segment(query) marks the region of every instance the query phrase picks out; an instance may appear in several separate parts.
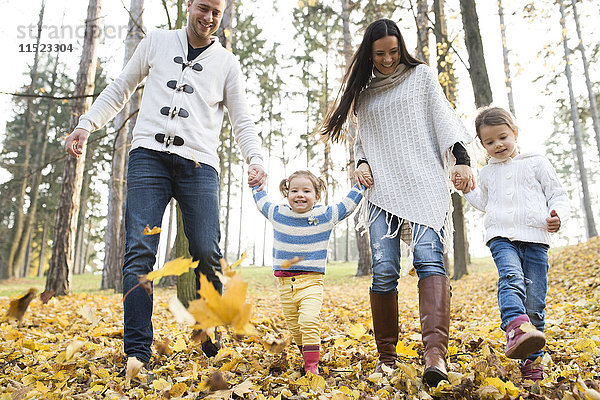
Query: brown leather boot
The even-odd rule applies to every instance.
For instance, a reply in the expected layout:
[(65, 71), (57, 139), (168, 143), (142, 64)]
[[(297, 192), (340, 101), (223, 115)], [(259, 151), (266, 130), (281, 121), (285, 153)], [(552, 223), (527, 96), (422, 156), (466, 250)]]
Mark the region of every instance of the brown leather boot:
[(382, 294), (370, 292), (370, 298), (374, 332), (377, 348), (379, 355), (379, 359), (375, 368), (375, 372), (381, 372), (382, 363), (394, 369), (396, 357), (396, 346), (398, 339), (398, 312), (397, 291)]
[(431, 275), (420, 280), (418, 284), (419, 292), (419, 305), (422, 334), (422, 338), (425, 348), (424, 354), (425, 370), (423, 376), (424, 381), (431, 387), (435, 387), (442, 380), (447, 379), (446, 361), (449, 333), (450, 305), (450, 287), (448, 277), (443, 275)]

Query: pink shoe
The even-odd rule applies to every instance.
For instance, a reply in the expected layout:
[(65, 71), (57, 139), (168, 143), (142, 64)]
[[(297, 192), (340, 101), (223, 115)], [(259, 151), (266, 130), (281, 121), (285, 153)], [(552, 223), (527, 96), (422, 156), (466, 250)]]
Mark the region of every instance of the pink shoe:
[(303, 351), (304, 367), (306, 373), (310, 372), (318, 376), (319, 350), (319, 345), (307, 345), (303, 347)]
[(527, 380), (538, 381), (543, 380), (543, 375), (544, 369), (542, 365), (534, 360), (527, 359), (524, 363), (520, 365), (521, 374), (523, 380), (529, 379)]
[[(542, 349), (545, 345), (545, 335), (533, 327), (530, 322), (529, 317), (525, 314), (518, 316), (507, 325), (506, 334), (507, 343), (506, 344), (505, 355), (510, 358), (517, 359), (524, 359), (533, 353)], [(530, 329), (525, 330), (520, 329), (522, 324), (529, 324)]]

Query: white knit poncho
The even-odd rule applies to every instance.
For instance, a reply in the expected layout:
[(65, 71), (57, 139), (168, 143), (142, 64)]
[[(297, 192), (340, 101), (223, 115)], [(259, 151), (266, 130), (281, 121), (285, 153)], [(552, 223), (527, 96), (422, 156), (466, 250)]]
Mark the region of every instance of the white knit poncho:
[(358, 130), (355, 146), (355, 158), (367, 160), (373, 174), (374, 184), (367, 194), (367, 198), (370, 203), (405, 221), (433, 228), (439, 234), (450, 217), (450, 189), (449, 170), (452, 156), (451, 149), (456, 142), (466, 144), (472, 140), (465, 127), (446, 98), (435, 74), (427, 65), (422, 64), (413, 68), (395, 85), (366, 89), (360, 95), (357, 108)]

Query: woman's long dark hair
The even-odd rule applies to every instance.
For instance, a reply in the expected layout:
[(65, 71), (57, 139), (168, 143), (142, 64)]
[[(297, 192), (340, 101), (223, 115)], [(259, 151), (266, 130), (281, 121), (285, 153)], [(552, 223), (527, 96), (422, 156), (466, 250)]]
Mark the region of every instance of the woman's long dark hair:
[(345, 74), (342, 85), (338, 94), (339, 102), (337, 101), (327, 114), (320, 128), (320, 133), (324, 140), (330, 140), (334, 142), (344, 139), (343, 126), (347, 119), (350, 109), (356, 115), (356, 104), (360, 94), (366, 87), (372, 75), (373, 63), (371, 58), (373, 42), (387, 36), (394, 36), (398, 38), (400, 58), (399, 62), (411, 68), (424, 63), (410, 54), (407, 49), (404, 40), (396, 23), (388, 19), (380, 19), (370, 24), (365, 31), (362, 42), (353, 56)]

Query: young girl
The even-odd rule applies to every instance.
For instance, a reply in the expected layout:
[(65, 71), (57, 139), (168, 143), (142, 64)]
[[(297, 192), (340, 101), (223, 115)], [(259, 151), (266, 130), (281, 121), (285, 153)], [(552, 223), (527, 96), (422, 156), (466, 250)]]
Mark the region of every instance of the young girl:
[[(289, 205), (278, 205), (270, 202), (265, 191), (255, 187), (253, 191), (255, 201), (259, 210), (273, 225), (274, 234), (273, 245), (273, 264), (274, 274), (277, 278), (281, 304), (286, 322), (294, 341), (303, 354), (305, 372), (318, 373), (320, 337), (320, 310), (322, 305), (324, 276), (327, 259), (327, 246), (333, 227), (352, 213), (362, 198), (359, 188), (355, 185), (348, 195), (339, 203), (334, 206), (325, 206), (317, 204), (325, 188), (324, 182), (308, 171), (296, 171), (287, 179), (282, 180), (279, 187), (282, 194), (287, 200)], [(298, 257), (303, 259), (286, 269), (284, 261)]]
[[(470, 204), (485, 213), (486, 242), (490, 249), (499, 274), (498, 287), (498, 300), (501, 317), (501, 328), (506, 331), (506, 357), (522, 360), (520, 367), (523, 379), (543, 380), (543, 366), (535, 361), (543, 352), (545, 341), (544, 331), (545, 301), (547, 290), (548, 252), (550, 241), (550, 233), (557, 232), (567, 217), (569, 208), (567, 195), (549, 161), (542, 155), (530, 153), (520, 154), (517, 147), (518, 130), (510, 114), (502, 108), (492, 107), (481, 111), (475, 121), (477, 135), (490, 158), (487, 165), (481, 169), (479, 188), (462, 191)], [(461, 176), (454, 178), (455, 187), (461, 184)]]

